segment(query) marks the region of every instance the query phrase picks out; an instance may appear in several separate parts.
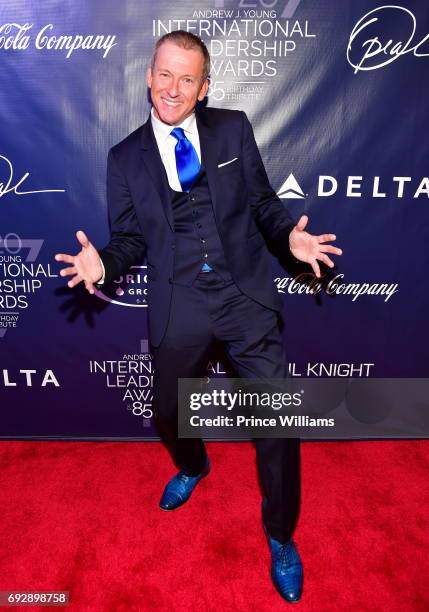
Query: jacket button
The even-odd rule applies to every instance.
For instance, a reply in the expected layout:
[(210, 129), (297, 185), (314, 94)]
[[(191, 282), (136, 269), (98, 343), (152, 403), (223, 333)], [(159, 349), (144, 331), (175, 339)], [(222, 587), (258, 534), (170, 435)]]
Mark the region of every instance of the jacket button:
[(168, 279), (168, 281), (171, 285), (173, 281), (173, 280), (170, 276)]

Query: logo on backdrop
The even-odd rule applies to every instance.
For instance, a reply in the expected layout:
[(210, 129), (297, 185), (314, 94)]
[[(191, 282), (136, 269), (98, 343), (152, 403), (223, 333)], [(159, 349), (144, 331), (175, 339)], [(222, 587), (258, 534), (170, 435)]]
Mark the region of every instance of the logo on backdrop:
[(344, 274), (338, 274), (334, 277), (323, 276), (319, 279), (312, 273), (302, 273), (295, 277), (278, 277), (274, 279), (279, 293), (288, 294), (294, 294), (317, 295), (323, 291), (329, 295), (343, 295), (350, 299), (354, 302), (364, 296), (381, 296), (385, 304), (394, 295), (399, 292), (399, 283), (371, 283), (367, 282), (359, 283), (344, 282)]
[[(374, 363), (359, 363), (349, 362), (345, 363), (331, 362), (309, 362), (302, 364), (288, 361), (288, 372), (291, 377), (350, 377), (368, 377), (375, 365)], [(209, 382), (213, 378), (222, 378), (227, 374), (220, 362), (208, 362), (206, 381), (202, 381), (202, 385)]]
[(420, 40), (415, 41), (416, 19), (413, 13), (405, 7), (392, 5), (385, 5), (374, 9), (369, 12), (357, 22), (351, 33), (347, 49), (347, 61), (354, 69), (354, 75), (361, 71), (371, 71), (385, 66), (397, 60), (403, 55), (411, 54), (418, 58), (429, 56), (427, 45), (425, 53), (422, 47), (429, 39), (429, 32)]
[[(102, 379), (105, 387), (109, 390), (120, 393), (122, 400), (122, 404), (132, 415), (142, 420), (142, 427), (150, 427), (152, 418), (154, 414), (153, 407), (153, 380), (155, 371), (153, 357), (149, 350), (149, 340), (141, 339), (138, 353), (131, 353), (123, 354), (120, 360), (93, 360), (89, 362), (89, 373)], [(202, 379), (202, 385), (206, 384), (211, 378), (223, 377), (226, 373), (219, 361), (209, 361), (206, 370), (207, 374), (205, 379)]]
[(370, 376), (376, 363), (333, 362), (308, 362), (302, 366), (294, 362), (288, 362), (288, 369), (290, 377), (310, 377), (315, 378), (320, 377), (325, 378), (329, 377), (342, 378), (365, 378)]
[(30, 172), (25, 172), (22, 177), (17, 180), (14, 177), (14, 172), (12, 162), (6, 157), (0, 154), (0, 198), (12, 193), (18, 196), (28, 195), (40, 193), (64, 193), (65, 189), (54, 189), (32, 190), (24, 190), (21, 188), (30, 175)]
[(147, 265), (131, 266), (128, 273), (114, 280), (113, 283), (102, 290), (96, 290), (95, 294), (102, 299), (120, 306), (137, 307), (147, 307)]
[(111, 49), (117, 45), (116, 39), (116, 35), (83, 34), (76, 34), (70, 35), (58, 33), (53, 24), (46, 24), (37, 31), (32, 31), (35, 24), (25, 23), (21, 24), (17, 23), (8, 23), (0, 25), (0, 50), (24, 51), (31, 46), (37, 50), (62, 52), (68, 60), (77, 50), (94, 51), (98, 51), (102, 53), (102, 57), (106, 58)]
[(280, 188), (277, 194), (280, 198), (287, 199), (304, 199), (305, 195), (293, 174), (291, 173)]
[(150, 426), (150, 420), (153, 416), (152, 402), (153, 398), (153, 357), (149, 352), (148, 341), (144, 338), (140, 343), (140, 353), (124, 354), (120, 360), (95, 360), (89, 362), (89, 373), (102, 377), (106, 388), (119, 391), (122, 398), (122, 404), (135, 416), (143, 419), (142, 425), (146, 427)]
[(52, 370), (48, 369), (41, 372), (34, 369), (22, 369), (12, 372), (7, 369), (2, 369), (0, 376), (0, 383), (6, 388), (13, 388), (25, 386), (28, 387), (45, 387), (49, 385), (52, 385), (56, 387), (60, 387), (60, 383)]
[[(375, 198), (395, 197), (400, 198), (409, 197), (415, 199), (422, 197), (429, 198), (429, 177), (422, 177), (418, 179), (407, 176), (394, 176), (390, 179), (382, 178), (379, 176), (369, 177), (357, 176), (347, 176), (341, 179), (341, 180), (329, 175), (319, 175), (317, 187), (317, 197), (329, 197), (333, 196), (339, 192), (340, 197), (355, 198), (366, 197), (371, 196)], [(282, 185), (277, 193), (280, 198), (288, 199), (299, 198), (304, 198), (305, 194), (292, 173), (291, 173)]]
[[(296, 11), (302, 0), (283, 0), (284, 6), (281, 17), (286, 18), (292, 18)], [(238, 8), (242, 8), (251, 6), (253, 9), (257, 4), (261, 8), (267, 8), (268, 3), (264, 0), (259, 0), (256, 2), (254, 2), (250, 5), (246, 4), (245, 0), (240, 0), (238, 4)], [(228, 2), (228, 0), (214, 0), (214, 5), (216, 9), (225, 9), (225, 2)], [(281, 2), (277, 2), (277, 0), (275, 0), (269, 4), (272, 7), (278, 4), (282, 4)], [(219, 18), (226, 11), (217, 11)]]
[(46, 279), (59, 276), (51, 271), (50, 264), (43, 264), (36, 261), (45, 240), (21, 239), (16, 233), (9, 233), (0, 237), (0, 338), (4, 337), (8, 328), (17, 328), (22, 311), (29, 307), (30, 297), (41, 288)]
[[(228, 0), (215, 0), (215, 9), (194, 9), (188, 18), (152, 19), (152, 37), (157, 39), (164, 34), (180, 28), (196, 34), (202, 38), (207, 45), (211, 58), (211, 80), (208, 94), (212, 102), (230, 101), (234, 102), (251, 101), (261, 98), (265, 94), (272, 95), (271, 84), (278, 75), (279, 71), (288, 61), (293, 59), (295, 52), (304, 45), (313, 45), (316, 37), (309, 20), (292, 18), (301, 0), (291, 0), (280, 2), (270, 2), (267, 9), (267, 2), (260, 0), (250, 3), (241, 0), (231, 9)], [(283, 12), (274, 10), (273, 5), (283, 4)]]

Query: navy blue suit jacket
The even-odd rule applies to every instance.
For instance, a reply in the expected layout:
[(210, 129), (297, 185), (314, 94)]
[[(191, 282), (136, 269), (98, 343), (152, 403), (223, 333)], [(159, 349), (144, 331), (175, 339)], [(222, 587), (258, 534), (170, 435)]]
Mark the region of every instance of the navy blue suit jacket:
[[(289, 234), (295, 224), (286, 208), (271, 187), (250, 125), (245, 112), (207, 107), (195, 110), (200, 142), (217, 226), (231, 274), (240, 290), (251, 298), (273, 310), (281, 311), (281, 301), (273, 282), (269, 250), (280, 256), (289, 256)], [(130, 267), (147, 259), (148, 279), (149, 328), (152, 345), (159, 346), (166, 329), (171, 302), (175, 239), (171, 200), (167, 179), (149, 117), (145, 123), (109, 151), (107, 173), (107, 197), (111, 238), (107, 246), (98, 252), (106, 269), (105, 283), (110, 282), (127, 271)], [(218, 165), (234, 158), (238, 159), (219, 168)]]

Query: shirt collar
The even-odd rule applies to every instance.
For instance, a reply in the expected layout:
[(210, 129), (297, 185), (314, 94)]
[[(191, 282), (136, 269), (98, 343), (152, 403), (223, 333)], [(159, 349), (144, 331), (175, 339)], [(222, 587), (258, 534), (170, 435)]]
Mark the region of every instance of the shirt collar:
[(151, 121), (152, 125), (157, 141), (160, 142), (165, 143), (172, 130), (176, 127), (180, 127), (183, 128), (184, 132), (188, 134), (197, 134), (197, 129), (195, 111), (190, 115), (183, 120), (180, 124), (176, 125), (170, 125), (166, 124), (155, 116), (153, 105), (151, 111)]

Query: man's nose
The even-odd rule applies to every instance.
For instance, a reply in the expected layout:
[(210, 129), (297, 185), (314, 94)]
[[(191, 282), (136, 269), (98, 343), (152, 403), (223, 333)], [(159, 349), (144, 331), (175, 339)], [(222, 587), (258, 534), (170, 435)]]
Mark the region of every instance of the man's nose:
[(175, 97), (179, 95), (180, 93), (179, 89), (179, 85), (178, 81), (174, 80), (169, 84), (168, 91), (169, 95), (171, 95), (171, 97)]

